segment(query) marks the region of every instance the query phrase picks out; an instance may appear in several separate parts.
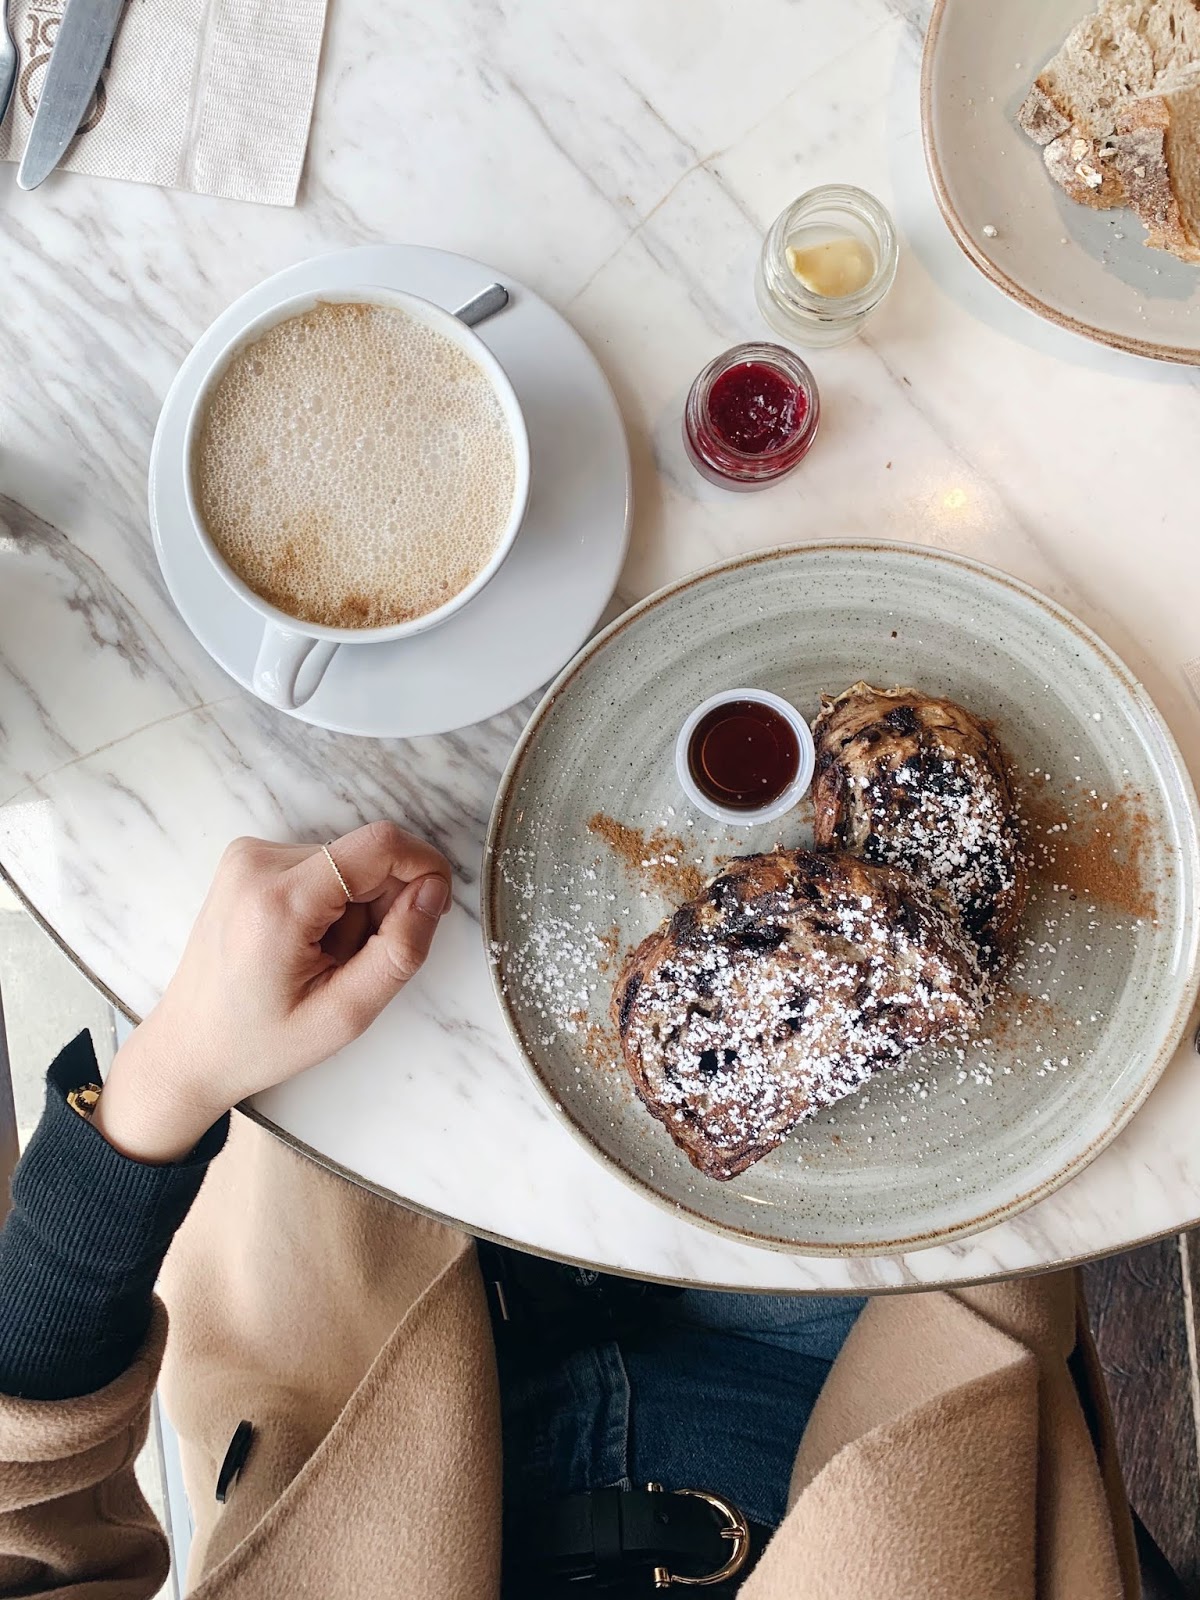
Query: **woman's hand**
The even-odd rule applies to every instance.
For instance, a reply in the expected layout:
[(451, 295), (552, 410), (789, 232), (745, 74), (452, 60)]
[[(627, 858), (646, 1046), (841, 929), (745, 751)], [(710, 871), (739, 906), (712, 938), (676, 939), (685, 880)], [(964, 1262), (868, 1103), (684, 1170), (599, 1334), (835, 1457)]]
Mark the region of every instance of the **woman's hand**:
[[(218, 1116), (248, 1096), (320, 1062), (361, 1034), (423, 964), (441, 916), (450, 904), (451, 868), (440, 852), (392, 824), (377, 821), (330, 843), (336, 873), (322, 847), (281, 845), (254, 839), (238, 839), (226, 850), (177, 970), (159, 1004), (118, 1053), (92, 1120), (103, 1136), (123, 1153), (148, 1162), (173, 1161), (188, 1152)], [(348, 903), (338, 872), (353, 897)]]

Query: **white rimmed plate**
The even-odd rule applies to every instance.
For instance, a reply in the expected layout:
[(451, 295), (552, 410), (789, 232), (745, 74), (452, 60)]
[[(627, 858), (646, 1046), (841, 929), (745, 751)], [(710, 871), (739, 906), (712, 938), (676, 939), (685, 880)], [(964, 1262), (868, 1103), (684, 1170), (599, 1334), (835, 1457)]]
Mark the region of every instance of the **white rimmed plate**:
[(1091, 0), (936, 0), (925, 43), (922, 73), (922, 123), (927, 161), (937, 200), (952, 234), (971, 261), (1006, 294), (1036, 314), (1095, 341), (1152, 358), (1190, 364), (1200, 362), (1200, 268), (1143, 245), (1144, 232), (1136, 216), (1126, 208), (1096, 211), (1071, 201), (1046, 173), (1040, 150), (1016, 124), (1016, 113), (1033, 81), (1076, 23), (1095, 7)]

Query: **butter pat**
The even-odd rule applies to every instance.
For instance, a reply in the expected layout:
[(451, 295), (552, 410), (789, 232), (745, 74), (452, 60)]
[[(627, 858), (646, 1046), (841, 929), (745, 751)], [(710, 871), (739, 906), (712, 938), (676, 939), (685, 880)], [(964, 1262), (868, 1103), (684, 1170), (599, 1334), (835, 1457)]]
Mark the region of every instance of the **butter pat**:
[(795, 277), (813, 293), (829, 298), (843, 298), (864, 288), (875, 274), (875, 261), (869, 249), (858, 239), (848, 234), (816, 244), (800, 247), (789, 245), (786, 250), (787, 263)]

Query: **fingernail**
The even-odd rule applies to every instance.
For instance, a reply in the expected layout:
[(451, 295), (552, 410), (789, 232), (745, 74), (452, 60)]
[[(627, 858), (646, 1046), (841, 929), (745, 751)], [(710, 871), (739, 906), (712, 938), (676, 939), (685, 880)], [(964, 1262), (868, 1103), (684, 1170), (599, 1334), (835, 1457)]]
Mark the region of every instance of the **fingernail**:
[(449, 887), (443, 879), (432, 874), (421, 881), (415, 900), (416, 909), (434, 920), (441, 916), (449, 897)]

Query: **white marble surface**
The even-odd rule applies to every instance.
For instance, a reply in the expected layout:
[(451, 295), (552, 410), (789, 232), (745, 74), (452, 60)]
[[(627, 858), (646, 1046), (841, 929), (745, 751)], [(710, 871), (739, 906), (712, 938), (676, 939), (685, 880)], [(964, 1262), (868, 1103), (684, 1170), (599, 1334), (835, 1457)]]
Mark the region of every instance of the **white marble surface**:
[[(157, 572), (147, 528), (144, 478), (157, 408), (188, 346), (221, 308), (258, 279), (312, 252), (379, 239), (415, 240), (494, 260), (563, 309), (592, 345), (615, 387), (632, 440), (638, 498), (633, 544), (618, 592), (627, 601), (718, 556), (803, 537), (862, 532), (945, 545), (1006, 567), (1074, 609), (1133, 665), (1168, 718), (1194, 772), (1200, 772), (1200, 710), (1181, 668), (1200, 654), (1200, 543), (1194, 535), (1200, 376), (1090, 347), (1025, 315), (974, 274), (941, 225), (925, 177), (917, 119), (920, 0), (695, 0), (685, 8), (622, 0), (447, 0), (437, 5), (332, 6), (308, 169), (297, 210), (283, 212), (63, 174), (28, 196), (0, 172), (5, 329), (0, 391), (0, 858), (16, 885), (84, 966), (134, 1014), (146, 1010), (166, 980), (221, 845), (235, 832), (318, 839), (381, 813), (433, 835), (458, 865), (457, 907), (424, 976), (358, 1049), (261, 1103), (262, 1112), (332, 1160), (423, 1206), (549, 1252), (663, 1277), (789, 1288), (888, 1286), (977, 1278), (1111, 1250), (1200, 1218), (1200, 1060), (1185, 1047), (1132, 1127), (1076, 1181), (1016, 1221), (961, 1244), (894, 1260), (804, 1260), (738, 1246), (677, 1221), (612, 1180), (542, 1109), (505, 1036), (487, 981), (476, 922), (480, 841), (497, 776), (529, 706), (448, 738), (372, 744), (314, 731), (256, 703), (212, 665), (175, 616)], [(729, 343), (761, 332), (751, 288), (762, 230), (796, 192), (826, 179), (863, 183), (894, 206), (904, 250), (895, 292), (864, 340), (813, 359), (826, 405), (821, 440), (795, 478), (762, 496), (730, 496), (703, 484), (682, 458), (680, 403), (698, 366)]]

